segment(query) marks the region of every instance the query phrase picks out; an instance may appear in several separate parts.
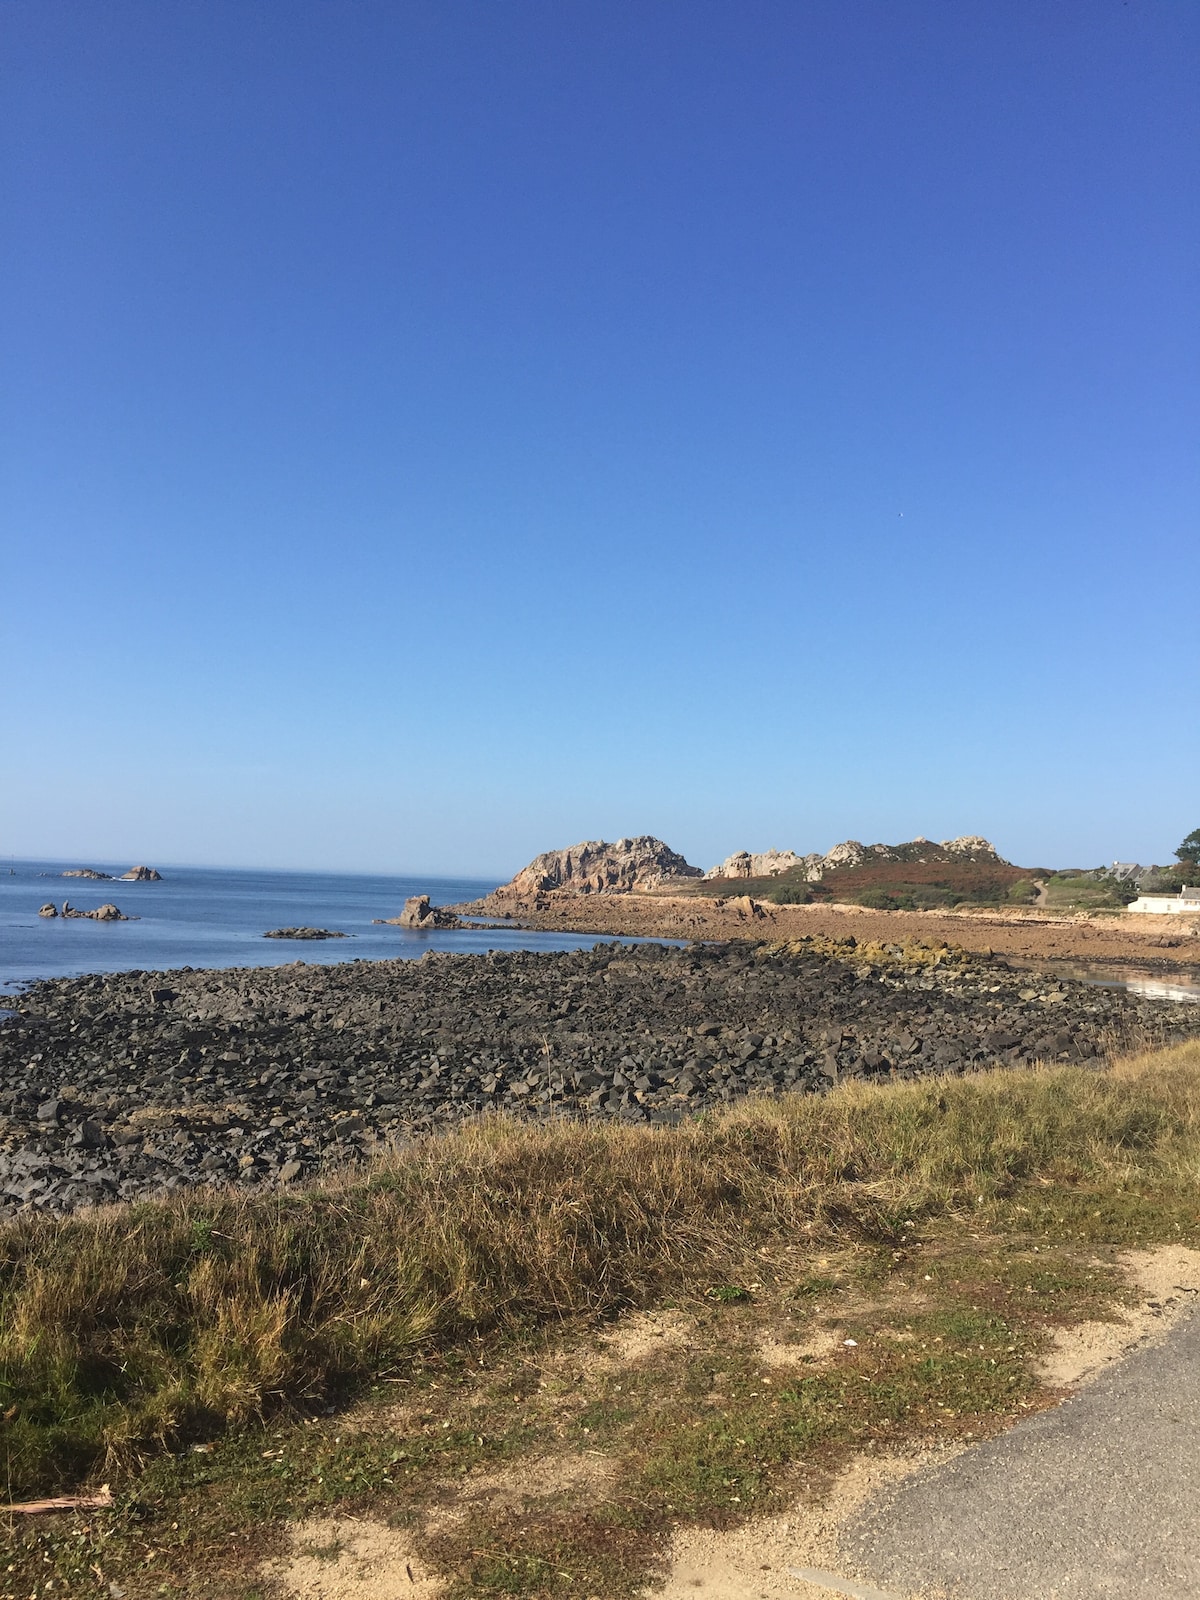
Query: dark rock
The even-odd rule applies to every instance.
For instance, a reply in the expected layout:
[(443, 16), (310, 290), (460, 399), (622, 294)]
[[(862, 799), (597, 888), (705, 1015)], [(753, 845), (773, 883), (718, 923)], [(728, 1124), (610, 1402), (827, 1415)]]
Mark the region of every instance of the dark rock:
[[(662, 1124), (751, 1093), (818, 1092), (851, 1075), (960, 1073), (1004, 1059), (1092, 1060), (1123, 1040), (1169, 1040), (1200, 1032), (1200, 1009), (1016, 973), (985, 961), (952, 961), (933, 970), (877, 961), (870, 969), (813, 951), (709, 945), (677, 950), (651, 944), (555, 954), (515, 952), (476, 956), (429, 953), (420, 961), (171, 973), (168, 979), (121, 973), (35, 983), (21, 998), (19, 1022), (0, 1029), (0, 1211), (62, 1211), (108, 1196), (129, 1201), (191, 1183), (287, 1183), (319, 1171), (323, 1160), (341, 1164), (381, 1141), (411, 1138), (498, 1105), (522, 1117), (571, 1116)], [(88, 1122), (100, 1131), (97, 1145), (79, 1137)], [(1058, 994), (1049, 1023), (1042, 993)]]
[(265, 933), (263, 938), (306, 941), (304, 940), (317, 940), (340, 939), (348, 937), (344, 932), (310, 927), (292, 927), (273, 930)]

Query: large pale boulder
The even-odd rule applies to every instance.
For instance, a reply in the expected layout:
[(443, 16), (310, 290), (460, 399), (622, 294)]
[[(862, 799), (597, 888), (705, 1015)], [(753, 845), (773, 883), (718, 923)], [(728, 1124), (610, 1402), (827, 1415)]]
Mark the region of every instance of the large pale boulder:
[(102, 921), (130, 920), (115, 904), (108, 902), (91, 911), (82, 913), (93, 920)]
[(778, 875), (796, 868), (802, 868), (823, 859), (820, 855), (802, 856), (791, 850), (772, 849), (759, 853), (740, 851), (736, 852), (704, 874), (705, 879), (744, 879), (765, 877)]
[(521, 901), (553, 890), (578, 894), (616, 894), (657, 889), (677, 879), (696, 879), (703, 874), (662, 841), (649, 835), (615, 841), (586, 841), (567, 848), (543, 853), (493, 894), (493, 899)]
[(821, 862), (822, 872), (841, 868), (858, 866), (867, 858), (867, 848), (857, 840), (848, 840), (833, 847), (823, 858)]
[(949, 854), (979, 860), (988, 860), (1007, 865), (999, 856), (995, 848), (987, 839), (980, 836), (961, 836), (953, 839), (942, 841), (940, 848)]

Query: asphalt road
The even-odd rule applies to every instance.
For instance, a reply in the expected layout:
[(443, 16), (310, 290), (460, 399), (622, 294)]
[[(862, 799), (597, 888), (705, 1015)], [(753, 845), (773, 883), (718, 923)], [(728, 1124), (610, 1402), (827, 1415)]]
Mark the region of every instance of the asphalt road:
[(910, 1480), (868, 1507), (842, 1531), (844, 1569), (891, 1595), (945, 1595), (972, 1600), (1200, 1600), (1200, 1310), (1192, 1310), (1159, 1344), (1141, 1347), (1056, 1410), (1031, 1417), (1006, 1434)]

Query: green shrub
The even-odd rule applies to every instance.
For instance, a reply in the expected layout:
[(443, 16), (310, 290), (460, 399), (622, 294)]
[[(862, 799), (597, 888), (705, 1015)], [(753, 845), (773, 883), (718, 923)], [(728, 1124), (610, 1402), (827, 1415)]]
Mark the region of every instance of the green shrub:
[(767, 892), (766, 899), (774, 904), (794, 904), (799, 905), (811, 903), (814, 897), (811, 889), (807, 884), (783, 883)]

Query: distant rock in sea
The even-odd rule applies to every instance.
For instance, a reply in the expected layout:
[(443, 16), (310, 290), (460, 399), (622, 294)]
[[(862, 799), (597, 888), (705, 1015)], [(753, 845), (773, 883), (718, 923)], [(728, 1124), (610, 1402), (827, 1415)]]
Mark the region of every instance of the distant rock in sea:
[(425, 931), (440, 928), (460, 928), (464, 925), (455, 913), (444, 908), (432, 906), (429, 894), (407, 897), (403, 910), (398, 917), (373, 919), (377, 924), (398, 926)]
[(617, 894), (658, 889), (674, 880), (697, 879), (704, 875), (661, 840), (651, 836), (640, 836), (611, 842), (588, 841), (563, 849), (545, 852), (488, 897), (489, 902), (520, 901), (551, 891), (563, 891), (575, 894)]
[(77, 914), (99, 921), (130, 920), (114, 903), (107, 903), (91, 911), (82, 912)]
[(120, 875), (119, 881), (156, 882), (161, 880), (161, 875), (156, 869), (141, 865), (132, 868)]
[(110, 902), (92, 910), (83, 910), (72, 907), (69, 901), (63, 901), (61, 912), (51, 903), (44, 904), (39, 910), (38, 915), (45, 918), (62, 917), (68, 919), (88, 919), (103, 922), (137, 920), (122, 913), (116, 905)]
[(263, 938), (290, 940), (317, 940), (340, 939), (348, 937), (344, 932), (310, 927), (288, 927), (269, 931), (263, 934)]
[(59, 875), (65, 878), (77, 878), (100, 881), (105, 880), (111, 880), (111, 875), (104, 872), (89, 868), (67, 869)]

